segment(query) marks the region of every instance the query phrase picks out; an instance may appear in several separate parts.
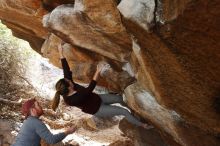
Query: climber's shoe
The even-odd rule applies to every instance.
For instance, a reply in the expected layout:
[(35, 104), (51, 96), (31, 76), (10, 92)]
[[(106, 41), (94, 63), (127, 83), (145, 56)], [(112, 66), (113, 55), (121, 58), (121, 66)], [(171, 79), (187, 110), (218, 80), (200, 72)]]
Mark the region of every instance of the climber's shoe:
[(147, 130), (155, 128), (151, 125), (145, 124), (142, 124), (141, 127)]

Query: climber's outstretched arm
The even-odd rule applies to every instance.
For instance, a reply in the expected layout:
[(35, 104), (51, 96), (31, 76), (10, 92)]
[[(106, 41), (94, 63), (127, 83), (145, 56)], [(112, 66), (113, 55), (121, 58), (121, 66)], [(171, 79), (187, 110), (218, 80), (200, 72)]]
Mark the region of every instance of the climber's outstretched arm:
[(61, 43), (58, 47), (58, 50), (62, 65), (64, 76), (64, 78), (68, 79), (72, 81), (72, 71), (71, 73), (70, 68), (67, 61), (65, 57), (64, 57), (62, 44)]
[(95, 74), (94, 74), (93, 78), (90, 83), (88, 87), (87, 86), (88, 92), (92, 92), (94, 89), (97, 83), (97, 81), (99, 77), (100, 73), (103, 68), (104, 65), (100, 64), (98, 65), (97, 65)]
[(95, 75), (94, 73), (93, 80), (95, 81), (99, 80), (98, 79), (103, 66), (99, 65), (97, 65)]

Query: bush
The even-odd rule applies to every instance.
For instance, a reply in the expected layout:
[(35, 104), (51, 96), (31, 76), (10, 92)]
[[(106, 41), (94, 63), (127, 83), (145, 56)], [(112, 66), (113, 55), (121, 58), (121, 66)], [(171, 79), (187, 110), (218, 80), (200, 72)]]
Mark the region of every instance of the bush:
[(28, 52), (21, 46), (22, 40), (18, 39), (14, 37), (13, 36), (11, 32), (6, 26), (1, 23), (0, 24), (0, 91), (1, 93), (6, 94), (9, 92), (16, 90), (16, 88), (26, 82), (24, 77), (23, 77), (25, 73), (26, 63), (28, 56)]

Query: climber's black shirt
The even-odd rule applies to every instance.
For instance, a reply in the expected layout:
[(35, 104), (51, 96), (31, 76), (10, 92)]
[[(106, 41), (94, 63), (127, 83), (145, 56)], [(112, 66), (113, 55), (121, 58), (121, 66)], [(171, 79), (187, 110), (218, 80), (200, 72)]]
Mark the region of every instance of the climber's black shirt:
[(71, 106), (75, 106), (81, 109), (82, 109), (83, 112), (90, 114), (95, 114), (98, 110), (101, 104), (101, 98), (96, 94), (92, 92), (94, 89), (96, 85), (96, 81), (92, 80), (87, 88), (84, 87), (76, 83), (72, 80), (72, 71), (71, 73), (70, 68), (68, 64), (68, 63), (65, 58), (62, 58), (61, 61), (63, 69), (64, 74), (64, 78), (66, 78), (72, 81), (74, 85), (74, 88), (76, 91), (77, 92), (70, 96), (63, 96), (64, 100), (66, 104)]

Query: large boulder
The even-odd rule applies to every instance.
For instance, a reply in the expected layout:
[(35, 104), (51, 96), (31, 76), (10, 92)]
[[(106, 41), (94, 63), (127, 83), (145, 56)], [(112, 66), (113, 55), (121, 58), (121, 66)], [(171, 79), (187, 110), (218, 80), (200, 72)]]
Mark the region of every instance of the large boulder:
[(42, 20), (42, 16), (48, 12), (41, 7), (41, 1), (37, 0), (2, 0), (0, 3), (0, 18), (4, 24), (6, 24), (12, 31), (14, 35), (18, 37), (26, 40), (30, 42), (30, 43), (33, 47), (33, 49), (40, 53), (41, 46), (48, 33), (47, 29), (44, 28), (41, 22)]
[[(130, 38), (126, 31), (121, 22), (120, 16), (116, 8), (115, 3), (111, 0), (105, 1), (99, 0), (101, 1), (84, 1), (76, 1), (74, 5), (63, 5), (58, 7), (48, 15), (44, 16), (43, 22), (45, 27), (52, 31), (54, 33), (70, 43), (75, 46), (77, 46), (88, 50), (117, 61), (124, 62), (128, 61), (129, 56), (131, 52), (131, 43)], [(94, 10), (99, 9), (99, 12)], [(90, 10), (89, 8), (93, 8)]]

